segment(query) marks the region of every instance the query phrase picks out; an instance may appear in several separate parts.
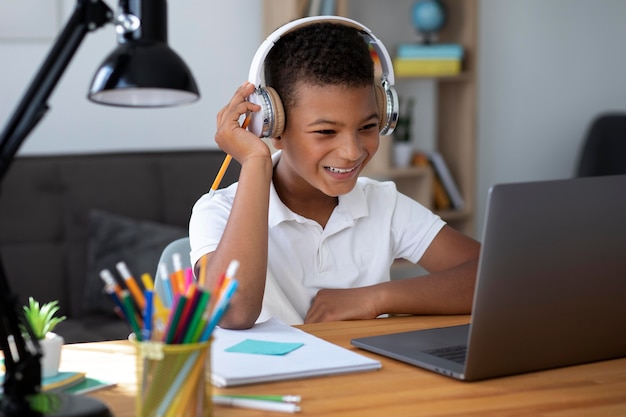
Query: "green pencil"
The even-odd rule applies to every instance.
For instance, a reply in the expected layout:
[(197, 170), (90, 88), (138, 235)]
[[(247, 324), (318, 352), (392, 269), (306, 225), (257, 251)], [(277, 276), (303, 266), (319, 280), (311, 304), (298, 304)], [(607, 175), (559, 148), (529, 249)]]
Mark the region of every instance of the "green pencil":
[(126, 316), (130, 325), (135, 336), (137, 341), (142, 341), (141, 332), (137, 319), (136, 312), (130, 292), (127, 290), (122, 290), (121, 293), (124, 310)]
[(192, 343), (197, 342), (197, 337), (194, 341), (194, 336), (201, 320), (201, 318), (206, 308), (209, 298), (210, 294), (208, 292), (201, 289), (197, 289), (200, 293), (200, 299), (199, 299), (195, 310), (184, 335), (182, 343)]
[(302, 400), (300, 395), (266, 395), (244, 394), (230, 394), (228, 395), (214, 395), (214, 397), (225, 398), (232, 398), (249, 399), (269, 401), (279, 402), (294, 403), (298, 403)]
[(170, 344), (174, 339), (178, 325), (179, 325), (180, 317), (187, 301), (187, 297), (180, 294), (176, 302), (176, 306), (173, 314), (171, 314), (165, 341), (166, 344)]

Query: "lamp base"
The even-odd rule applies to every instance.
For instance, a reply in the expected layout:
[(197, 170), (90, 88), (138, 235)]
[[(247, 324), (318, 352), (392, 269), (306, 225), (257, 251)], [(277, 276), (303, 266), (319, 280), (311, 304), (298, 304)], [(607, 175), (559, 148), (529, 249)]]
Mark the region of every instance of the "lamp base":
[[(94, 398), (77, 395), (73, 395), (58, 393), (40, 393), (29, 398), (26, 410), (18, 407), (3, 407), (0, 411), (0, 417), (113, 417), (113, 415), (104, 403)], [(5, 408), (11, 408), (9, 411)]]

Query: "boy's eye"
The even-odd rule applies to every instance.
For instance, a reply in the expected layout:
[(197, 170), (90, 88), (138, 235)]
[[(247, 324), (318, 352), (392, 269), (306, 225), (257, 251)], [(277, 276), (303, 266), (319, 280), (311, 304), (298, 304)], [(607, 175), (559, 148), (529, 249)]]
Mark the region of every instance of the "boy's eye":
[(335, 131), (334, 130), (326, 129), (321, 129), (323, 130), (318, 130), (314, 132), (323, 135), (331, 135), (335, 133)]
[(378, 128), (378, 124), (374, 123), (371, 123), (364, 126), (363, 126), (362, 130), (371, 130), (377, 128)]

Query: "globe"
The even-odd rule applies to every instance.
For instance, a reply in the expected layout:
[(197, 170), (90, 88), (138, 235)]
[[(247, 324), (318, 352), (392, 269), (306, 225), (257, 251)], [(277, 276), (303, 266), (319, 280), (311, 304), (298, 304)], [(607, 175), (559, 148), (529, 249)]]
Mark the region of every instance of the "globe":
[(413, 24), (420, 33), (426, 36), (433, 35), (442, 28), (446, 20), (445, 11), (440, 2), (436, 0), (417, 0), (412, 7), (412, 18)]

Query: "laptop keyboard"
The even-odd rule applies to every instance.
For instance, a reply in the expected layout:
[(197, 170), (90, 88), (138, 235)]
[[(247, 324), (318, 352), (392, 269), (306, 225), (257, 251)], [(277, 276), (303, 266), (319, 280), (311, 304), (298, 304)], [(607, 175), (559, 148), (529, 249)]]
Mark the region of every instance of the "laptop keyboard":
[(464, 364), (466, 359), (467, 347), (466, 345), (456, 345), (447, 347), (434, 349), (430, 350), (426, 350), (425, 353), (435, 356), (458, 363)]

